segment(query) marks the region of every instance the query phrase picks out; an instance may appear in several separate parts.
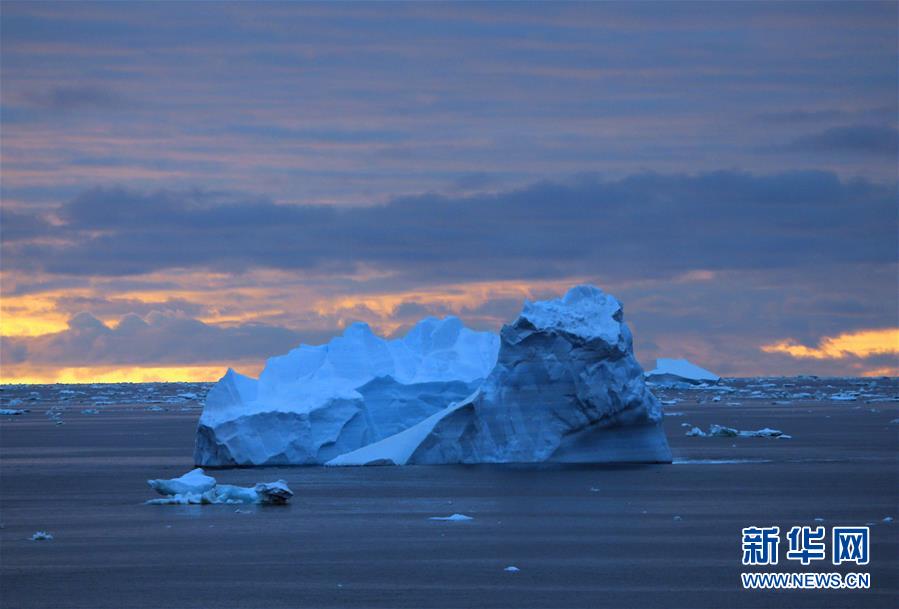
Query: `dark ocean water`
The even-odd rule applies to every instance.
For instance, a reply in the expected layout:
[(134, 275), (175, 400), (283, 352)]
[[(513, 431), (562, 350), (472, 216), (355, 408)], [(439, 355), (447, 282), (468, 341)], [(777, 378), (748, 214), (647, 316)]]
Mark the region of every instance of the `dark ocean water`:
[[(289, 506), (151, 506), (147, 478), (178, 476), (192, 468), (193, 434), (209, 384), (135, 384), (3, 386), (0, 406), (27, 412), (0, 416), (0, 605), (4, 609), (383, 607), (894, 607), (899, 590), (899, 517), (899, 381), (895, 379), (728, 379), (716, 389), (659, 389), (667, 414), (664, 425), (676, 460), (674, 465), (542, 467), (465, 466), (341, 468), (304, 467), (216, 470), (218, 482), (244, 485), (284, 478), (297, 494)], [(871, 527), (870, 591), (748, 591), (740, 588), (741, 528), (754, 525), (807, 525)], [(686, 430), (716, 424), (749, 431), (771, 426), (792, 439), (687, 437)], [(772, 571), (844, 572), (855, 569), (827, 564), (804, 566), (783, 559)], [(471, 522), (430, 521), (430, 517), (469, 514)], [(53, 533), (53, 541), (30, 541), (38, 529)]]

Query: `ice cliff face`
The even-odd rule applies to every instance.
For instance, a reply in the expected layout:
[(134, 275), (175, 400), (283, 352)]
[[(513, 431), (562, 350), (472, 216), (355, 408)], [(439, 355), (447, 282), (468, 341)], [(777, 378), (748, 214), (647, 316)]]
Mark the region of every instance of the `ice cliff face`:
[(331, 460), (328, 465), (541, 462), (669, 462), (672, 458), (661, 425), (661, 405), (645, 385), (643, 371), (633, 355), (632, 336), (623, 319), (622, 305), (613, 297), (592, 286), (576, 286), (561, 299), (526, 304), (516, 322), (503, 328), (498, 360), (493, 371), (475, 394), (434, 414), (405, 431)]
[(499, 340), (494, 334), (469, 330), (455, 316), (440, 320), (431, 317), (420, 321), (403, 339), (387, 340), (375, 335), (366, 324), (349, 325), (344, 334), (321, 346), (303, 345), (285, 355), (269, 359), (258, 381), (229, 370), (208, 394), (198, 428), (194, 458), (196, 464), (210, 466), (301, 464), (317, 464), (399, 432), (446, 407), (447, 403), (467, 397), (489, 373), (495, 363)]

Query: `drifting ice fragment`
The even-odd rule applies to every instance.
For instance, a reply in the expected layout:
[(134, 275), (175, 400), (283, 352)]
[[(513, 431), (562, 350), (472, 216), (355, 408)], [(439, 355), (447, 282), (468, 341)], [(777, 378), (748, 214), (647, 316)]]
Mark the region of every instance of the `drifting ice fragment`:
[(650, 383), (661, 386), (673, 387), (706, 384), (717, 384), (720, 380), (719, 376), (692, 363), (685, 359), (658, 358), (656, 369), (646, 373), (646, 378)]
[(519, 568), (513, 565), (511, 565), (504, 568), (504, 571), (509, 572), (519, 572), (520, 570)]
[(171, 479), (156, 479), (148, 480), (148, 485), (162, 495), (193, 494), (202, 494), (216, 486), (216, 479), (206, 475), (201, 468), (197, 468), (179, 477)]
[(13, 416), (25, 414), (28, 411), (24, 409), (8, 409), (4, 408), (0, 410), (0, 415), (4, 415)]
[(429, 518), (430, 520), (443, 521), (452, 521), (456, 522), (461, 521), (470, 521), (474, 518), (463, 514), (455, 513), (449, 516), (441, 517), (434, 516)]
[[(791, 439), (792, 436), (785, 434), (779, 430), (769, 428), (765, 428), (758, 430), (740, 430), (715, 424), (709, 426), (709, 431), (705, 432), (698, 427), (693, 427), (686, 432), (686, 436), (693, 437), (763, 437), (787, 439)], [(683, 426), (689, 426), (687, 423)]]
[(45, 531), (36, 531), (30, 538), (30, 540), (35, 541), (53, 540), (54, 536), (50, 533)]
[(286, 504), (294, 494), (283, 479), (270, 483), (258, 483), (252, 488), (224, 484), (218, 485), (215, 479), (205, 474), (200, 467), (178, 478), (148, 480), (148, 484), (165, 497), (148, 501), (145, 503), (158, 505), (173, 504)]

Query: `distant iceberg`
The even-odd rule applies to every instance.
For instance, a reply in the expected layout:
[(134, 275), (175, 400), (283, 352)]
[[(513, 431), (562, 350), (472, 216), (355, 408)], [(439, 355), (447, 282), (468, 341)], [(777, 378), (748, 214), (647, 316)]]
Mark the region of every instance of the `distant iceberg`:
[(656, 369), (646, 373), (646, 380), (655, 385), (672, 387), (705, 384), (717, 384), (720, 380), (719, 376), (684, 359), (658, 358), (656, 362)]
[(366, 324), (354, 324), (332, 342), (316, 347), (302, 346), (284, 356), (271, 358), (257, 381), (229, 370), (208, 394), (197, 432), (195, 463), (209, 466), (307, 464), (343, 465), (544, 462), (671, 462), (671, 454), (661, 425), (662, 407), (647, 387), (642, 369), (633, 354), (632, 337), (618, 300), (592, 286), (576, 286), (560, 299), (526, 303), (518, 319), (502, 328), (501, 336), (466, 329), (458, 318), (424, 319), (402, 339), (386, 340), (373, 334)]

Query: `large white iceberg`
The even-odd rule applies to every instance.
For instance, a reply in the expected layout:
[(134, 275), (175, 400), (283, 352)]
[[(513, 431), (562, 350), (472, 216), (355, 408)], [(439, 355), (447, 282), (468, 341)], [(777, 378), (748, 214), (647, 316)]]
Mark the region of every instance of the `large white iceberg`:
[(269, 359), (258, 381), (230, 370), (210, 391), (198, 425), (194, 463), (207, 466), (317, 464), (398, 433), (470, 394), (487, 377), (495, 363), (500, 340), (495, 334), (470, 330), (455, 316), (442, 319), (426, 318), (416, 325), (402, 338), (388, 341), (374, 334), (365, 323), (354, 324), (327, 344), (316, 346), (302, 345), (285, 355)]
[(661, 425), (662, 407), (646, 386), (643, 371), (633, 355), (631, 331), (623, 321), (622, 305), (613, 297), (592, 286), (576, 286), (561, 299), (526, 304), (515, 323), (503, 327), (497, 364), (482, 386), (468, 398), (458, 402), (395, 435), (332, 459), (327, 465), (547, 462), (671, 462), (671, 454)]
[(656, 369), (646, 373), (646, 377), (649, 382), (656, 385), (673, 387), (706, 384), (717, 384), (720, 380), (719, 376), (692, 363), (685, 359), (658, 358), (656, 362)]

